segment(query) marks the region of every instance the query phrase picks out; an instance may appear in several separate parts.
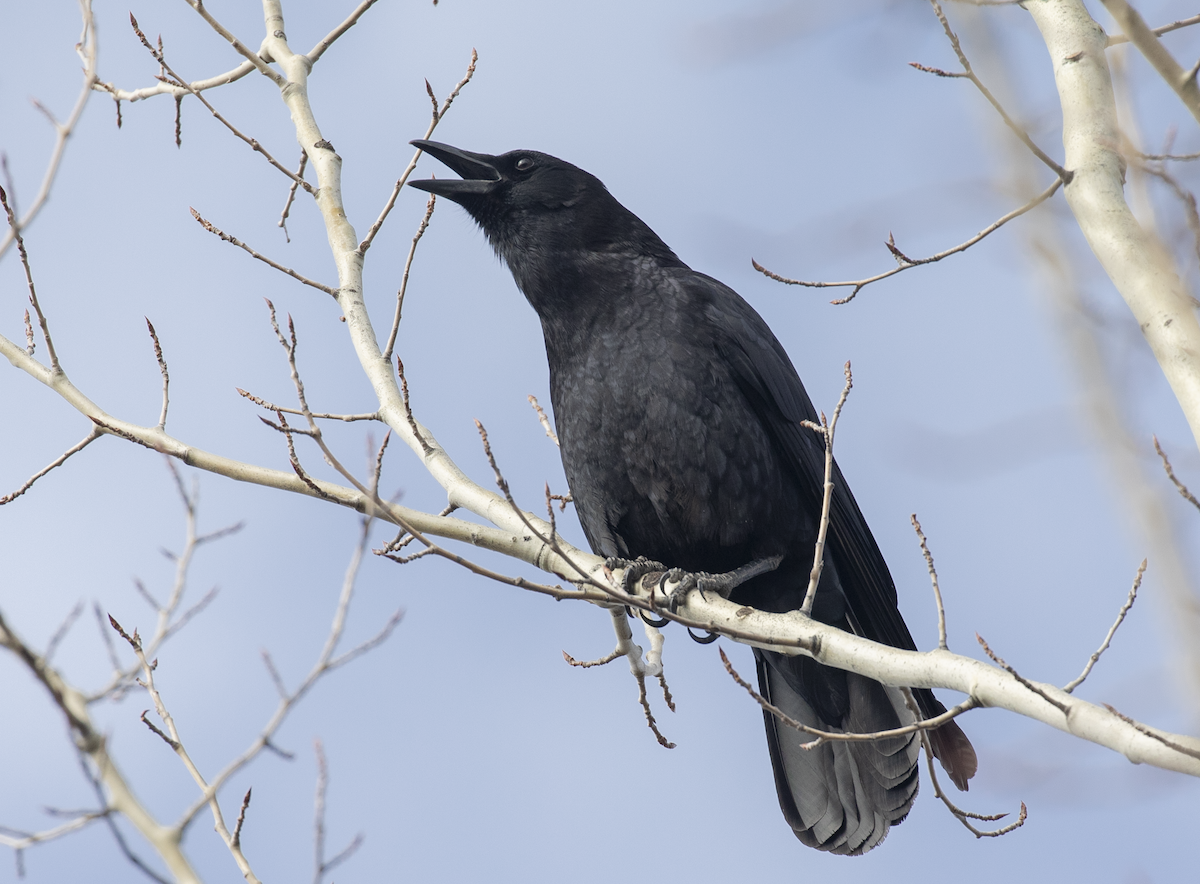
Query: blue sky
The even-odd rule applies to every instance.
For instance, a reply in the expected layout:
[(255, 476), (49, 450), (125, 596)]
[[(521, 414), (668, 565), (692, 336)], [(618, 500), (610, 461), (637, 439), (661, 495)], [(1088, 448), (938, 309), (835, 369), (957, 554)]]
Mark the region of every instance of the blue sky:
[[(889, 232), (909, 255), (926, 255), (963, 240), (1017, 204), (1003, 186), (1000, 137), (969, 84), (923, 76), (906, 63), (955, 64), (934, 15), (923, 3), (439, 3), (381, 2), (315, 66), (309, 89), (322, 131), (343, 158), (347, 212), (362, 237), (429, 122), (423, 78), (445, 95), (477, 48), (480, 68), (435, 135), (470, 150), (542, 149), (594, 172), (692, 266), (735, 287), (774, 327), (819, 407), (832, 408), (849, 358), (856, 384), (838, 431), (838, 458), (893, 570), (906, 619), (923, 648), (937, 642), (933, 603), (908, 514), (919, 513), (939, 566), (953, 650), (977, 656), (976, 631), (1027, 677), (1063, 684), (1076, 675), (1111, 623), (1143, 555), (1085, 420), (1061, 339), (1017, 222), (968, 253), (868, 288), (850, 305), (765, 280), (749, 261), (804, 279), (851, 279), (887, 269)], [(397, 607), (406, 617), (387, 645), (322, 682), (279, 735), (296, 760), (264, 755), (222, 793), (227, 815), (253, 785), (244, 849), (264, 881), (311, 875), (313, 737), (324, 740), (332, 774), (327, 816), (331, 852), (362, 831), (364, 847), (332, 880), (608, 881), (621, 874), (685, 880), (822, 875), (833, 881), (1010, 881), (1016, 876), (1120, 882), (1179, 881), (1192, 870), (1197, 782), (1148, 768), (1001, 711), (979, 710), (963, 722), (981, 757), (966, 806), (987, 813), (1030, 807), (1026, 828), (1003, 839), (976, 841), (937, 804), (927, 782), (909, 819), (865, 859), (832, 858), (799, 846), (778, 813), (758, 708), (726, 678), (715, 652), (668, 628), (666, 667), (679, 712), (655, 711), (675, 750), (660, 749), (645, 726), (625, 664), (578, 672), (560, 656), (599, 657), (612, 645), (608, 615), (486, 582), (432, 558), (401, 567), (371, 557), (363, 568), (347, 641), (369, 637)], [(184, 102), (182, 149), (174, 147), (171, 100), (125, 104), (119, 131), (111, 101), (98, 93), (87, 108), (49, 204), (26, 234), (40, 291), (67, 373), (103, 408), (130, 421), (156, 422), (160, 380), (142, 317), (155, 322), (172, 374), (171, 432), (196, 447), (287, 470), (286, 450), (233, 388), (290, 402), (288, 370), (268, 325), (264, 296), (295, 318), (309, 402), (318, 410), (361, 413), (373, 405), (332, 303), (203, 232), (187, 208), (308, 276), (336, 283), (318, 214), (303, 197), (292, 212), (290, 245), (276, 225), (287, 182), (191, 101)], [(245, 519), (245, 531), (204, 551), (193, 570), (194, 597), (219, 584), (218, 600), (160, 653), (159, 684), (199, 764), (210, 772), (241, 751), (273, 710), (274, 690), (259, 657), (265, 647), (293, 685), (318, 654), (358, 526), (346, 511), (200, 474), (202, 530)], [(463, 211), (444, 203), (419, 248), (399, 339), (416, 413), (472, 477), (490, 482), (472, 419), (483, 421), (514, 492), (536, 510), (544, 483), (566, 490), (557, 456), (525, 400), (550, 401), (537, 319)], [(80, 598), (147, 632), (152, 622), (131, 578), (164, 596), (184, 526), (169, 474), (156, 454), (106, 437), (0, 512), (0, 611), (38, 647)], [(78, 89), (76, 6), (59, 2), (0, 7), (0, 137), (21, 199), (33, 195), (53, 136), (29, 96), (64, 116)], [(0, 656), (0, 826), (48, 827), (42, 808), (90, 804), (59, 715), (25, 671)], [(1127, 311), (1076, 235), (1068, 239), (1128, 403), (1128, 423), (1151, 467), (1150, 433), (1158, 433), (1183, 479), (1200, 487), (1200, 455)], [(1195, 731), (1172, 668), (1169, 618), (1151, 560), (1143, 597), (1082, 693), (1163, 728)], [(0, 493), (6, 493), (87, 433), (83, 418), (27, 376), (0, 371)], [(1026, 12), (1003, 7), (983, 12), (1013, 73), (1014, 110), (1049, 154), (1062, 156), (1050, 64)], [(171, 820), (194, 794), (179, 761), (137, 721), (143, 696), (97, 712), (128, 775), (151, 808)], [(183, 2), (132, 7), (180, 75), (196, 80), (236, 66), (238, 58)], [(26, 855), (29, 881), (137, 881), (100, 825)], [(300, 152), (275, 86), (255, 75), (208, 94), (220, 110), (289, 165)], [(425, 195), (407, 191), (367, 257), (366, 294), (377, 328), (385, 327)], [(125, 8), (98, 3), (101, 78), (129, 89), (151, 84), (157, 68), (129, 31)], [(1200, 148), (1194, 120), (1133, 58), (1140, 125), (1153, 145), (1176, 123), (1180, 151)], [(90, 613), (76, 625), (57, 658), (68, 676), (87, 687), (104, 682), (109, 668)], [(439, 511), (445, 496), (409, 452), (393, 450), (382, 483), (408, 505)], [(307, 50), (344, 13), (323, 2), (284, 5), (292, 48)], [(186, 848), (207, 881), (236, 880), (237, 871), (203, 818), (188, 833)], [(19, 340), (26, 290), (18, 261), (0, 259), (0, 331)], [(257, 5), (206, 3), (230, 29), (255, 46), (263, 25)], [(364, 464), (369, 428), (356, 424), (327, 431), (345, 463)], [(1175, 500), (1180, 544), (1199, 567), (1200, 517)], [(1182, 60), (1196, 57), (1200, 34), (1170, 37)], [(1191, 11), (1156, 3), (1142, 10), (1156, 24)], [(315, 450), (300, 448), (309, 469), (332, 479)], [(749, 650), (722, 640), (745, 673)], [(531, 570), (484, 555), (481, 560), (515, 574)], [(14, 863), (0, 857), (0, 882), (16, 879)], [(443, 170), (424, 159), (417, 176)]]

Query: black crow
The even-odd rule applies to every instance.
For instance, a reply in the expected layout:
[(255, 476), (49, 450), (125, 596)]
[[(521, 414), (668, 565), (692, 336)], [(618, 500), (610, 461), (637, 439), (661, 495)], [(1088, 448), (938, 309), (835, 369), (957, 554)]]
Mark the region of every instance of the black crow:
[[(730, 599), (765, 611), (786, 612), (802, 607), (820, 518), (824, 472), (824, 442), (800, 423), (818, 416), (789, 358), (762, 318), (734, 290), (684, 264), (649, 227), (617, 201), (594, 175), (541, 152), (518, 150), (493, 157), (421, 139), (411, 142), (458, 173), (462, 180), (420, 180), (409, 184), (461, 204), (479, 225), (541, 320), (549, 365), (552, 404), (567, 481), (586, 537), (597, 555), (627, 559), (641, 556), (692, 572), (724, 573), (781, 556), (778, 566), (735, 587)], [(871, 742), (832, 742), (810, 751), (799, 747), (808, 737), (764, 715), (779, 800), (786, 820), (802, 843), (837, 854), (861, 854), (877, 845), (907, 814), (917, 793), (919, 738), (914, 734)], [(897, 607), (897, 592), (883, 558), (841, 472), (835, 468), (829, 537), (813, 617), (896, 648), (917, 649)], [(913, 720), (898, 690), (806, 658), (755, 650), (761, 693), (793, 718), (822, 729), (865, 733), (895, 728)], [(961, 790), (976, 770), (975, 750), (953, 721), (932, 733), (934, 752)], [(946, 711), (929, 690), (916, 690), (921, 713), (928, 718)]]

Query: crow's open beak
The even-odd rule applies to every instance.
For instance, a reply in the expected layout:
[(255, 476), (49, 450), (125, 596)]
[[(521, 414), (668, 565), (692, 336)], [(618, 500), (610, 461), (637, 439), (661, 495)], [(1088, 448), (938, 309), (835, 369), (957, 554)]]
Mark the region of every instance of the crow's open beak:
[(408, 182), (409, 186), (457, 201), (463, 196), (487, 194), (502, 177), (494, 164), (495, 158), (491, 155), (470, 152), (442, 143), (418, 139), (410, 143), (437, 159), (461, 176), (462, 180), (446, 179), (428, 179)]

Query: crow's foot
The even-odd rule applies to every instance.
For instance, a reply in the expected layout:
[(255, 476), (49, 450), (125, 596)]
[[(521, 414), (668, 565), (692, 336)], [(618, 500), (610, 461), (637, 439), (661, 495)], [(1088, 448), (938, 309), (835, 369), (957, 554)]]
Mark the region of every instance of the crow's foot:
[[(675, 614), (689, 592), (694, 589), (700, 590), (702, 597), (707, 590), (727, 599), (734, 589), (756, 576), (775, 570), (784, 556), (779, 555), (755, 560), (732, 571), (719, 574), (713, 574), (705, 572), (686, 572), (676, 568), (666, 571), (659, 580), (659, 589), (668, 597), (668, 609)], [(677, 582), (677, 586), (668, 593), (666, 589), (667, 584)]]
[(659, 562), (654, 561), (640, 555), (635, 561), (613, 556), (606, 559), (605, 567), (610, 571), (621, 569), (624, 571), (621, 583), (621, 588), (625, 593), (637, 595), (636, 588), (639, 581), (647, 574), (667, 571), (667, 566)]

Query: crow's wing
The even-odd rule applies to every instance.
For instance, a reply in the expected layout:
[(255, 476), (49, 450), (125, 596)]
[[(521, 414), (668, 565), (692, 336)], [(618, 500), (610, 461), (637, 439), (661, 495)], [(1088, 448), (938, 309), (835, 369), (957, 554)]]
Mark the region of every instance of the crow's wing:
[[(811, 514), (821, 512), (824, 477), (824, 441), (819, 434), (801, 425), (801, 421), (819, 421), (818, 415), (788, 355), (759, 314), (728, 286), (701, 274), (694, 274), (690, 285), (704, 287), (703, 300), (718, 350), (764, 426), (768, 427), (787, 464), (793, 465), (795, 479)], [(832, 474), (833, 489), (827, 547), (836, 567), (852, 627), (858, 635), (901, 649), (918, 650), (899, 610), (895, 586), (884, 558), (836, 462)], [(935, 753), (959, 789), (964, 791), (978, 764), (969, 740), (953, 721), (931, 733)], [(945, 713), (945, 707), (926, 688), (913, 691), (925, 718)], [(798, 587), (798, 608), (805, 587)]]

